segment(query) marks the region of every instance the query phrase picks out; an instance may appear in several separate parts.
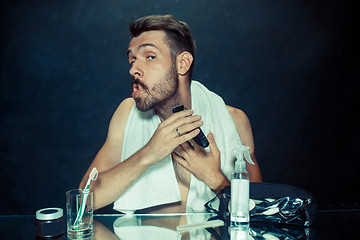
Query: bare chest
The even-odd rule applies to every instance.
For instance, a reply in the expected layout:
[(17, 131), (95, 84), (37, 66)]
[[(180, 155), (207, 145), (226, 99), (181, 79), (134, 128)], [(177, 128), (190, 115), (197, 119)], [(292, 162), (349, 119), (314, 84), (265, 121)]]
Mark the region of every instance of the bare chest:
[(191, 173), (185, 168), (179, 164), (175, 161), (173, 159), (173, 165), (176, 176), (178, 183), (184, 184), (184, 185), (188, 186), (190, 185)]
[(190, 172), (175, 161), (173, 161), (174, 163), (173, 165), (177, 180), (181, 197), (180, 209), (177, 211), (182, 212), (186, 212), (186, 208), (187, 198), (189, 190), (190, 182), (191, 178), (191, 174)]

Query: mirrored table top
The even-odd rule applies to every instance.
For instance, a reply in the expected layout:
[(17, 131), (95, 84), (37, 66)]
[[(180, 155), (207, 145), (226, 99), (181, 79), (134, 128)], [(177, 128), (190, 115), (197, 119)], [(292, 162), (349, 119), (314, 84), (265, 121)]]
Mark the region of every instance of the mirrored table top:
[[(232, 231), (228, 228), (223, 227), (207, 228), (201, 227), (201, 223), (205, 223), (215, 214), (205, 213), (181, 214), (136, 214), (132, 215), (114, 214), (94, 214), (94, 232), (93, 239), (109, 240), (128, 239), (134, 240), (139, 239), (226, 239), (305, 239), (313, 240), (346, 239), (354, 239), (357, 235), (357, 229), (360, 225), (360, 210), (348, 210), (346, 211), (318, 211), (313, 225), (309, 228), (297, 228), (286, 226), (271, 225), (251, 222), (249, 229), (246, 230), (247, 235), (242, 231)], [(2, 215), (0, 218), (0, 240), (15, 239), (35, 239), (35, 215)], [(192, 228), (180, 231), (178, 226), (192, 226)], [(67, 239), (65, 234), (57, 239)]]

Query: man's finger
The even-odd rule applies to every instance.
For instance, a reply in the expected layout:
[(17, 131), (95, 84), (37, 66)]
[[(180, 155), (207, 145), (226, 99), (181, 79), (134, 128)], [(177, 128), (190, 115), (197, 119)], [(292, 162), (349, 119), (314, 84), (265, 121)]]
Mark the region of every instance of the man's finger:
[(188, 165), (187, 161), (181, 156), (175, 152), (172, 153), (172, 158), (181, 165), (187, 169)]
[(214, 136), (212, 133), (209, 133), (207, 136), (209, 143), (210, 152), (213, 154), (218, 155), (219, 153), (219, 151), (215, 141)]

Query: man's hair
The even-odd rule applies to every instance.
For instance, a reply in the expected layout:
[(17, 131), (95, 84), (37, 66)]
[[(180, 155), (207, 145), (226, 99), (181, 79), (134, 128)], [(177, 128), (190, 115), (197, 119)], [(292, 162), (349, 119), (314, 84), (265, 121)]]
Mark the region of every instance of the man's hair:
[(167, 39), (167, 43), (169, 48), (173, 63), (174, 63), (177, 56), (182, 52), (187, 51), (192, 54), (193, 58), (192, 64), (188, 72), (189, 80), (190, 82), (193, 72), (195, 57), (195, 42), (190, 31), (189, 27), (186, 22), (179, 21), (171, 15), (151, 15), (144, 17), (140, 18), (133, 22), (129, 26), (129, 30), (132, 37), (137, 37), (143, 33), (149, 31), (155, 30), (164, 31), (166, 35)]

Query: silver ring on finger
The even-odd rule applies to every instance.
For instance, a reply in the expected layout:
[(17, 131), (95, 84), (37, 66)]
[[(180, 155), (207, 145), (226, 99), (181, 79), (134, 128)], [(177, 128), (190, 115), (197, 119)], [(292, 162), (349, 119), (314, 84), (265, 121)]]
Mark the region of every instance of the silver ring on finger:
[(176, 131), (179, 136), (181, 135), (180, 130), (179, 132), (178, 128), (176, 128)]

